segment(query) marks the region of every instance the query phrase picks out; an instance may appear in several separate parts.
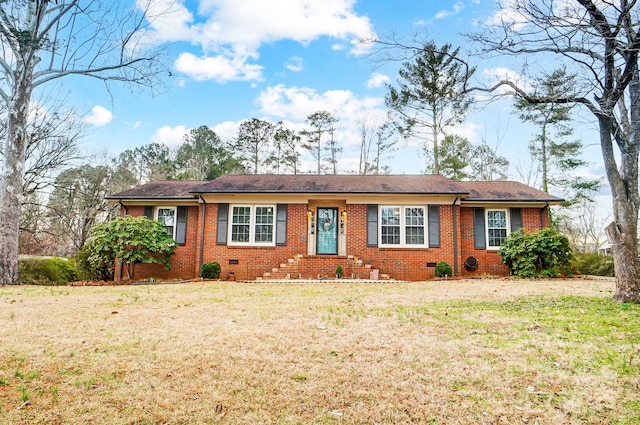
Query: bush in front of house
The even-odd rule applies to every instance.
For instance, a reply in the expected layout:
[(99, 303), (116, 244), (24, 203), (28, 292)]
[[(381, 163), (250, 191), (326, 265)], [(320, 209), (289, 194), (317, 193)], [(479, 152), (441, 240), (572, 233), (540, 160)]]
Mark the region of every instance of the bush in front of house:
[(200, 272), (201, 277), (207, 279), (216, 279), (220, 277), (221, 271), (221, 265), (217, 262), (209, 262), (201, 265)]
[(81, 280), (109, 281), (114, 279), (114, 264), (110, 264), (106, 262), (96, 264), (92, 264), (89, 260), (89, 258), (92, 254), (92, 248), (85, 245), (76, 253), (75, 258), (78, 270), (78, 278)]
[(571, 275), (571, 263), (573, 256), (568, 238), (553, 228), (544, 228), (534, 232), (526, 233), (521, 229), (510, 234), (506, 239), (498, 251), (502, 261), (514, 276), (525, 278), (545, 278), (556, 277), (561, 274)]
[(614, 268), (613, 257), (609, 255), (600, 255), (596, 253), (582, 253), (578, 252), (573, 254), (575, 258), (574, 265), (576, 272), (583, 275), (606, 276), (614, 277)]
[(124, 265), (127, 277), (134, 280), (135, 265), (139, 263), (148, 264), (154, 263), (163, 265), (167, 271), (171, 268), (170, 259), (176, 249), (176, 241), (168, 235), (166, 227), (158, 221), (150, 220), (143, 216), (137, 217), (128, 216), (124, 217), (117, 217), (107, 223), (99, 224), (92, 229), (92, 234), (85, 244), (86, 254), (86, 260), (92, 271), (99, 271), (107, 268), (111, 274), (115, 267), (116, 258)]
[(435, 275), (440, 278), (447, 277), (451, 277), (452, 275), (452, 269), (448, 263), (444, 262), (438, 262), (435, 268)]
[(78, 273), (76, 265), (74, 261), (58, 257), (52, 258), (32, 258), (19, 260), (19, 273), (23, 283), (29, 285), (65, 285), (77, 279)]

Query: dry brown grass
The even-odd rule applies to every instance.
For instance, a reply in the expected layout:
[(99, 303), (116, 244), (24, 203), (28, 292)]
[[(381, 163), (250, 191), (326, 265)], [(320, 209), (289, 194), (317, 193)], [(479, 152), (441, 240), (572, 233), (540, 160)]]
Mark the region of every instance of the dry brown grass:
[(608, 302), (613, 288), (612, 280), (539, 281), (465, 280), (421, 283), (318, 283), (256, 284), (216, 282), (119, 287), (0, 287), (0, 424), (214, 424), (393, 424), (416, 423), (453, 424), (528, 424), (637, 423), (640, 419), (640, 370), (640, 309)]

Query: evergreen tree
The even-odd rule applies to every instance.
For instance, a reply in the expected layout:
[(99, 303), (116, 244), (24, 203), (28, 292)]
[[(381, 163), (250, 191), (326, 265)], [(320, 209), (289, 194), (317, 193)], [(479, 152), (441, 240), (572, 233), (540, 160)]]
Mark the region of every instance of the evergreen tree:
[(423, 149), (429, 161), (427, 168), (436, 174), (441, 173), (439, 141), (451, 128), (462, 121), (472, 102), (472, 98), (466, 91), (466, 85), (475, 69), (467, 67), (458, 57), (460, 48), (453, 48), (449, 43), (439, 47), (430, 42), (420, 50), (416, 49), (413, 61), (404, 62), (399, 72), (398, 87), (389, 86), (385, 101), (392, 114), (392, 120), (401, 134), (418, 138), (423, 141)]

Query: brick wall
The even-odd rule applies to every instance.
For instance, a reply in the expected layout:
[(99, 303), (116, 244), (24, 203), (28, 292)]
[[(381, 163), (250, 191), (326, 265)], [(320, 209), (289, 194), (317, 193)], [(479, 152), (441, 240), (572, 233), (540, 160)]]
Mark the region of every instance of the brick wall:
[(249, 279), (254, 279), (298, 254), (305, 254), (307, 250), (307, 204), (289, 204), (287, 215), (287, 231), (286, 246), (262, 247), (241, 247), (216, 244), (217, 219), (218, 209), (216, 204), (208, 204), (205, 219), (205, 235), (203, 257), (204, 262), (216, 261), (220, 263), (222, 272), (221, 278), (226, 279), (229, 272), (234, 272), (237, 280)]
[[(171, 270), (166, 270), (162, 265), (154, 264), (135, 264), (135, 280), (148, 278), (165, 279), (192, 279), (194, 276), (193, 270), (197, 269), (198, 259), (196, 255), (197, 246), (194, 242), (199, 232), (199, 209), (196, 205), (187, 207), (186, 242), (184, 245), (178, 245), (173, 256), (171, 258)], [(140, 216), (144, 215), (144, 206), (127, 206), (127, 214), (133, 216)], [(116, 268), (116, 279), (119, 275), (118, 271)], [(125, 212), (121, 210), (121, 216)], [(125, 270), (122, 275), (126, 274)]]
[(435, 268), (430, 263), (446, 262), (454, 268), (453, 239), (452, 207), (447, 205), (440, 205), (440, 236), (441, 242), (438, 248), (433, 247), (421, 249), (401, 248), (380, 248), (367, 246), (367, 228), (366, 205), (347, 205), (348, 219), (348, 254), (356, 255), (366, 263), (376, 267), (382, 273), (389, 274), (393, 279), (408, 280), (421, 280), (432, 279), (435, 275)]
[[(507, 267), (502, 263), (496, 250), (476, 249), (474, 245), (474, 237), (473, 218), (474, 208), (459, 208), (460, 212), (461, 254), (461, 276), (468, 277), (480, 277), (484, 275), (504, 276), (509, 274)], [(522, 208), (522, 214), (523, 228), (528, 232), (539, 230), (542, 222), (546, 227), (548, 224), (548, 218), (547, 209), (533, 208)], [(465, 270), (463, 263), (469, 257), (475, 257), (478, 262), (478, 268), (474, 271)]]
[[(459, 276), (470, 277), (487, 274), (499, 276), (506, 275), (508, 271), (495, 250), (478, 250), (474, 248), (473, 231), (473, 208), (462, 208), (456, 205), (457, 229), (453, 226), (453, 205), (440, 205), (440, 246), (421, 249), (367, 247), (367, 205), (348, 204), (347, 209), (347, 253), (380, 270), (380, 273), (389, 274), (392, 278), (411, 281), (435, 278), (434, 264), (443, 261), (448, 263)], [(204, 220), (204, 233), (202, 234), (202, 207), (188, 207), (186, 245), (178, 247), (171, 260), (172, 270), (166, 271), (161, 266), (140, 264), (136, 265), (136, 278), (187, 279), (198, 278), (200, 261), (205, 262), (218, 261), (222, 270), (221, 279), (228, 279), (229, 272), (233, 272), (237, 280), (254, 279), (298, 254), (307, 255), (307, 204), (288, 204), (287, 246), (261, 247), (239, 247), (216, 244), (218, 205), (207, 203)], [(352, 259), (333, 256), (315, 256), (312, 261), (303, 261), (299, 270), (303, 278), (315, 278), (319, 275), (330, 277), (335, 273), (335, 267), (341, 263), (346, 277), (353, 273)], [(523, 225), (528, 232), (541, 228), (541, 210), (537, 208), (523, 208)], [(467, 271), (464, 267), (464, 260), (471, 256), (475, 257), (480, 265), (476, 271)], [(143, 214), (143, 207), (129, 206), (126, 213), (136, 216)], [(457, 253), (453, 251), (454, 231), (457, 231)], [(547, 225), (546, 213), (543, 221)]]

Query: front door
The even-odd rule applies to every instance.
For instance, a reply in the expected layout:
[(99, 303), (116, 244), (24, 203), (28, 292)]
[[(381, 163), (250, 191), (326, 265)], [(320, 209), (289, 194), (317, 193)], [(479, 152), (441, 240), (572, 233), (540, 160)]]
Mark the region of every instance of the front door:
[(317, 210), (317, 254), (337, 254), (338, 220), (338, 208), (319, 208)]

